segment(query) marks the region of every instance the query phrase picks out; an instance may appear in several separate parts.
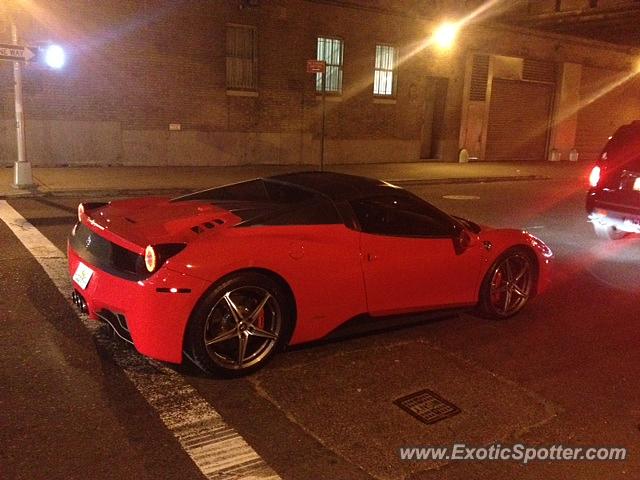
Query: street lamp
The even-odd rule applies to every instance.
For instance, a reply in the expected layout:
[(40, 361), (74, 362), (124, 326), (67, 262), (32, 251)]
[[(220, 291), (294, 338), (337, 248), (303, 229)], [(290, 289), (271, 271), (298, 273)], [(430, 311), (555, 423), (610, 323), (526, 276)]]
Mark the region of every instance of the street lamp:
[(448, 22), (444, 22), (433, 32), (432, 39), (433, 44), (440, 50), (444, 51), (449, 50), (453, 47), (454, 44), (460, 29), (459, 23)]
[(44, 48), (44, 60), (47, 66), (54, 69), (61, 69), (65, 65), (66, 57), (64, 49), (60, 45), (52, 44)]

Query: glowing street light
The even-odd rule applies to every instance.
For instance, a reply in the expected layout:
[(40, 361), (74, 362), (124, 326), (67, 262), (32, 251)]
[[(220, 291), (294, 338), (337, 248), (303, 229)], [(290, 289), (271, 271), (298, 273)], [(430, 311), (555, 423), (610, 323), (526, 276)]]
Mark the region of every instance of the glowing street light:
[(61, 69), (65, 65), (66, 57), (64, 49), (60, 45), (52, 44), (45, 47), (44, 52), (44, 60), (47, 66), (54, 69)]
[(444, 22), (435, 30), (432, 36), (432, 41), (439, 50), (448, 50), (452, 48), (454, 44), (460, 29), (459, 23), (448, 22)]

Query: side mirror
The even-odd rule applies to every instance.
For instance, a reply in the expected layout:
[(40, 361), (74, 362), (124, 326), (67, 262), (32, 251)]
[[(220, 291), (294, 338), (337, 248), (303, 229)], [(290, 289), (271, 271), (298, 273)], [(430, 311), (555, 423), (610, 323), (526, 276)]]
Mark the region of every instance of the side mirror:
[(466, 229), (462, 228), (455, 228), (454, 232), (452, 240), (453, 240), (454, 249), (457, 255), (464, 253), (474, 242), (474, 238)]

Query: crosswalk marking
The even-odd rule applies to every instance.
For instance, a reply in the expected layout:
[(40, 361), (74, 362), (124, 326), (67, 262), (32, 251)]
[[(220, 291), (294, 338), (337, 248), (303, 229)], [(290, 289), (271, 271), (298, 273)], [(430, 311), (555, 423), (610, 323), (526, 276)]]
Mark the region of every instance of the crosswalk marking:
[[(233, 429), (226, 424), (218, 412), (177, 372), (159, 363), (139, 355), (121, 342), (111, 340), (100, 333), (97, 322), (91, 321), (85, 314), (77, 314), (81, 321), (93, 334), (100, 345), (112, 355), (114, 360), (123, 370), (129, 379), (158, 415), (168, 430), (175, 436), (182, 447), (206, 478), (218, 480), (276, 480), (280, 478), (248, 443)], [(69, 295), (72, 289), (68, 273), (66, 256), (41, 233), (5, 201), (0, 199), (0, 219), (6, 224), (42, 267), (61, 294), (71, 302)]]

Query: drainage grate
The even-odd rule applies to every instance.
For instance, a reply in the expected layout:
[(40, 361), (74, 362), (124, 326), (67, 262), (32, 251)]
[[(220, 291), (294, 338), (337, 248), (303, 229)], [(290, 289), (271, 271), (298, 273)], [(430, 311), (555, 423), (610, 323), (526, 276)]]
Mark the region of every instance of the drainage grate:
[(425, 389), (395, 400), (393, 403), (425, 424), (431, 424), (453, 416), (461, 412), (459, 408), (443, 398), (431, 390)]

